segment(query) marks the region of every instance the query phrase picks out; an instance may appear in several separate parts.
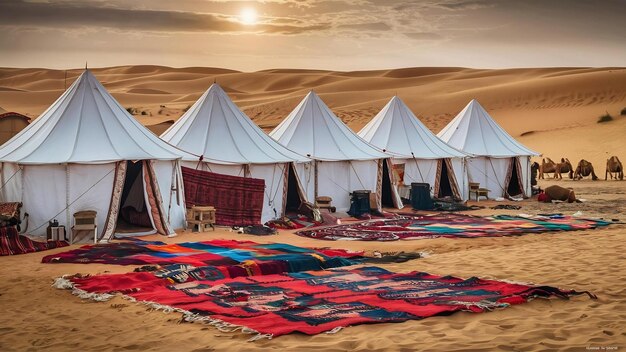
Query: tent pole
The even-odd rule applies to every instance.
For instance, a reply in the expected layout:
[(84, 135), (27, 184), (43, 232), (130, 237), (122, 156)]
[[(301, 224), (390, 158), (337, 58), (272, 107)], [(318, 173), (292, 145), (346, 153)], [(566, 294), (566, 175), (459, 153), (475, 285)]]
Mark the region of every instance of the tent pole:
[(313, 202), (315, 205), (317, 200), (318, 194), (318, 170), (317, 163), (318, 161), (314, 159), (313, 163), (314, 171), (314, 198)]
[(67, 226), (70, 230), (71, 232), (71, 222), (69, 206), (70, 204), (70, 189), (69, 191), (70, 185), (70, 181), (69, 164), (65, 162), (66, 176), (66, 222)]

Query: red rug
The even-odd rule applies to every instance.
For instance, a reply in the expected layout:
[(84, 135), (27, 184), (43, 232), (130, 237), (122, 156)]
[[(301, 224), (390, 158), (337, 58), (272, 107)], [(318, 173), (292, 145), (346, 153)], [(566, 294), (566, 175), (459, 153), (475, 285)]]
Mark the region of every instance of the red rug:
[(2, 227), (0, 230), (0, 256), (16, 255), (48, 250), (60, 247), (68, 246), (68, 243), (64, 241), (56, 241), (40, 242), (34, 241), (25, 236), (19, 234), (15, 227)]
[(145, 273), (136, 273), (112, 276), (76, 277), (57, 280), (56, 286), (60, 288), (76, 288), (75, 294), (96, 299), (110, 298), (109, 294), (119, 292), (159, 309), (175, 309), (186, 314), (186, 320), (205, 320), (224, 328), (246, 327), (257, 333), (257, 337), (270, 337), (299, 332), (311, 335), (353, 325), (367, 323), (398, 322), (421, 319), (438, 315), (448, 315), (458, 311), (481, 312), (526, 302), (537, 297), (548, 298), (553, 296), (566, 299), (570, 296), (585, 293), (594, 298), (590, 293), (559, 289), (547, 286), (534, 286), (474, 278), (464, 279), (448, 276), (439, 276), (421, 272), (398, 274), (376, 267), (364, 267), (356, 269), (338, 269), (235, 278), (215, 281), (200, 280), (171, 285), (165, 280), (157, 280)]
[(195, 206), (214, 206), (216, 210), (216, 223), (220, 225), (233, 226), (244, 226), (261, 224), (261, 219), (265, 187), (265, 181), (261, 179), (247, 178), (214, 173), (182, 167), (182, 171), (186, 204), (188, 208)]

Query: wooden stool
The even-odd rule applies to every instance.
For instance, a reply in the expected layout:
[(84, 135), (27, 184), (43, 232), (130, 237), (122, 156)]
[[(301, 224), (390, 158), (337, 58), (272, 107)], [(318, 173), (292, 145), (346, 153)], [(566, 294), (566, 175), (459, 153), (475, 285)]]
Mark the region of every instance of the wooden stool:
[(332, 199), (331, 197), (327, 196), (320, 196), (316, 197), (316, 207), (320, 208), (321, 209), (327, 209), (331, 212), (335, 212), (336, 211), (335, 207), (331, 205)]
[(75, 231), (94, 231), (94, 243), (97, 243), (97, 224), (96, 220), (97, 216), (97, 212), (89, 210), (87, 211), (79, 211), (74, 214), (74, 226), (72, 226), (69, 241), (71, 245), (74, 241), (75, 237), (74, 235)]
[(192, 231), (194, 225), (198, 225), (198, 231), (203, 232), (207, 230), (209, 225), (215, 231), (216, 213), (216, 209), (212, 206), (193, 206), (188, 212), (187, 222), (187, 226), (192, 226)]

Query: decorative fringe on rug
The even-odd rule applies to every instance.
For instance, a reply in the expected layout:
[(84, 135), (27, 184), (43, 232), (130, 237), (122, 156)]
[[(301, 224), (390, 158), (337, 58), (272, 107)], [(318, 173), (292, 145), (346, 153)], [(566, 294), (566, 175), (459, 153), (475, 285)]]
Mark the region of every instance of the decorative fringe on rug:
[[(121, 294), (117, 295), (105, 293), (91, 293), (76, 287), (74, 283), (66, 277), (70, 275), (65, 275), (54, 280), (52, 287), (59, 289), (72, 290), (72, 294), (82, 299), (87, 299), (99, 302), (105, 302), (117, 296), (135, 303), (146, 305), (152, 311), (162, 311), (167, 314), (175, 312), (183, 314), (180, 322), (191, 322), (189, 323), (200, 322), (215, 327), (221, 332), (232, 333), (239, 331), (245, 334), (255, 334), (251, 338), (246, 341), (251, 342), (263, 339), (272, 339), (274, 334), (263, 334), (253, 329), (244, 326), (232, 324), (221, 320), (212, 318), (208, 316), (204, 316), (182, 309), (149, 301), (139, 301), (133, 297)], [(334, 333), (340, 330), (336, 328), (327, 333)]]

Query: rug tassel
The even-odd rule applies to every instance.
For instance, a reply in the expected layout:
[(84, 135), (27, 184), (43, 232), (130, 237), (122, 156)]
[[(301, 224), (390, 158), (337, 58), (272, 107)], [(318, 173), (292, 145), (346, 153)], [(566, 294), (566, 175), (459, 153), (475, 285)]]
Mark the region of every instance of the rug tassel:
[(253, 342), (258, 340), (265, 339), (271, 340), (273, 338), (273, 334), (263, 334), (257, 333), (257, 335), (252, 337), (253, 338), (248, 339), (248, 342)]
[(325, 332), (327, 334), (335, 334), (342, 330), (343, 329), (345, 328), (341, 326), (339, 326), (334, 328), (329, 331)]
[(72, 289), (74, 288), (74, 284), (69, 280), (64, 277), (60, 277), (55, 279), (52, 285), (52, 287), (59, 289)]
[[(253, 329), (243, 326), (233, 324), (217, 319), (212, 318), (208, 316), (203, 316), (183, 309), (157, 303), (150, 301), (139, 301), (133, 297), (125, 295), (118, 295), (125, 299), (134, 303), (140, 303), (147, 306), (152, 310), (167, 313), (177, 312), (183, 315), (182, 320), (189, 322), (201, 322), (210, 325), (223, 332), (233, 333), (239, 331), (246, 334), (254, 334), (254, 336), (247, 341), (255, 341), (261, 339), (272, 339), (273, 334), (263, 334)], [(86, 299), (101, 302), (110, 300), (117, 295), (105, 293), (91, 293), (76, 287), (72, 281), (63, 276), (55, 279), (52, 286), (58, 289), (72, 290), (72, 294), (77, 296), (82, 299)]]

